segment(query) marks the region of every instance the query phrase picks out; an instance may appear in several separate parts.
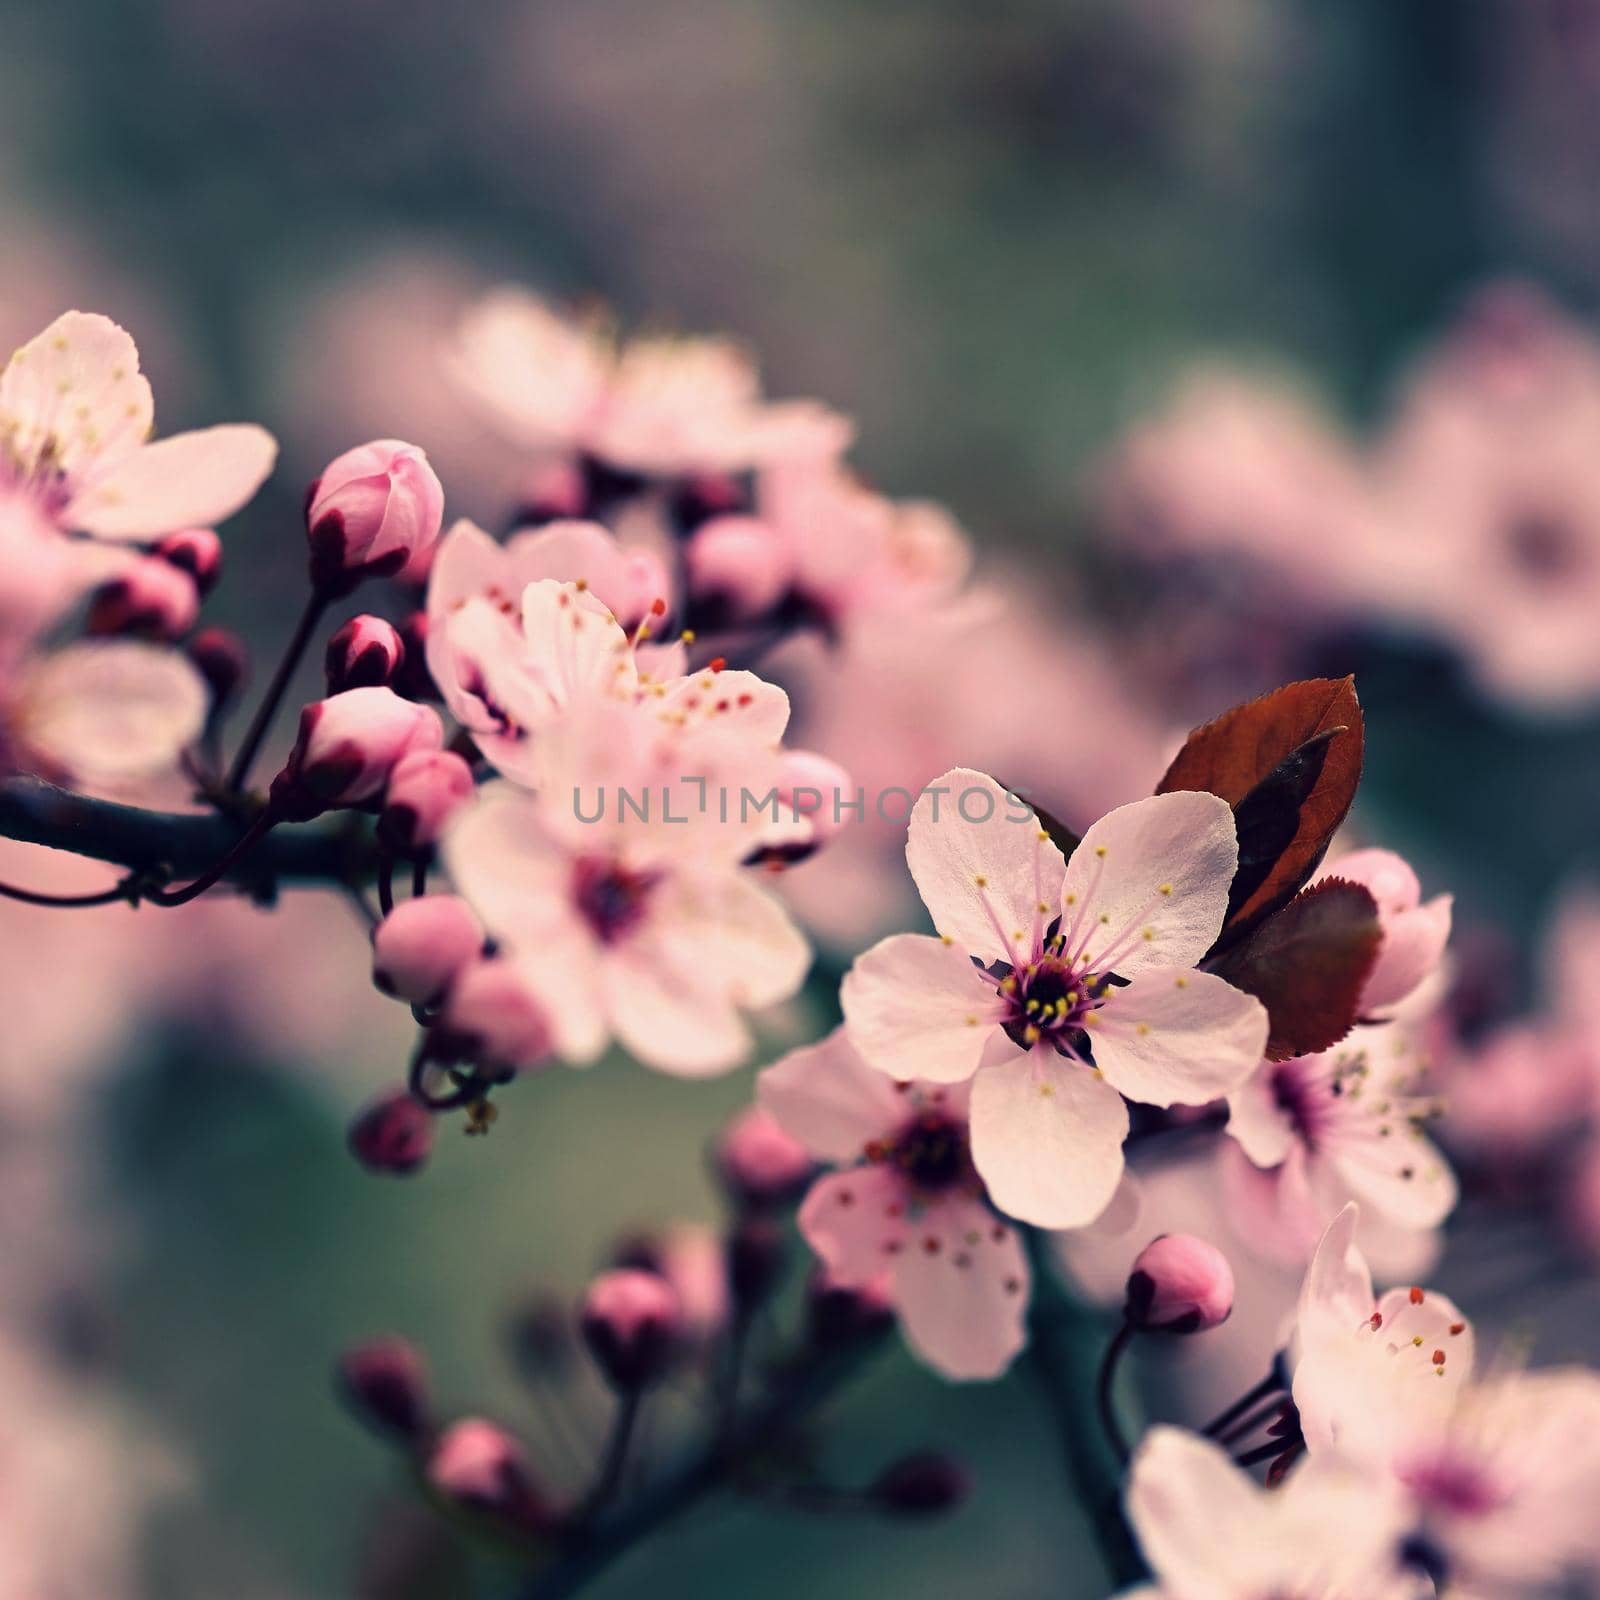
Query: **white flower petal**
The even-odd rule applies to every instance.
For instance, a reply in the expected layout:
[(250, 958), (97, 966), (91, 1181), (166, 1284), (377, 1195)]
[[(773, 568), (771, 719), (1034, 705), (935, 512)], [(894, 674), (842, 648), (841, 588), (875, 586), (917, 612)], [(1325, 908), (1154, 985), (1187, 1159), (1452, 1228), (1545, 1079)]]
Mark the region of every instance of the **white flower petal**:
[(822, 1161), (843, 1162), (860, 1158), (868, 1142), (894, 1129), (905, 1116), (907, 1105), (890, 1078), (866, 1065), (851, 1043), (842, 1025), (817, 1044), (793, 1050), (757, 1076), (757, 1102), (776, 1119), (786, 1132)]

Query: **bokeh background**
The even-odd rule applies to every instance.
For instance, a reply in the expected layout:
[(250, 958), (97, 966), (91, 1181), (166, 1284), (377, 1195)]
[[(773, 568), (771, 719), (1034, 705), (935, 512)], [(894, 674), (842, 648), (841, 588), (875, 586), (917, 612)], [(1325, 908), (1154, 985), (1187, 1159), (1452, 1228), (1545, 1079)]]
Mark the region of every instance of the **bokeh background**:
[[(506, 278), (613, 304), (634, 322), (736, 333), (757, 349), (774, 393), (819, 395), (860, 420), (859, 466), (887, 491), (946, 501), (989, 563), (1126, 608), (1140, 581), (1092, 526), (1091, 469), (1194, 361), (1221, 356), (1290, 373), (1353, 431), (1374, 427), (1401, 374), (1484, 283), (1516, 276), (1584, 318), (1600, 297), (1600, 4), (1593, 0), (1261, 0), (601, 0), (341, 0), (0, 0), (0, 347), (20, 341), (69, 304), (107, 311), (136, 333), (166, 432), (222, 418), (259, 419), (284, 442), (280, 475), (228, 531), (229, 574), (211, 610), (269, 655), (301, 601), (298, 490), (333, 453), (374, 434), (414, 438), (441, 467), (453, 510), (500, 523), (519, 466), (441, 379), (438, 346), (474, 294)], [(362, 984), (363, 933), (343, 907), (293, 904), (273, 917), (209, 908), (203, 940), (97, 915), (6, 912), (0, 1034), (5, 1302), (19, 1332), (0, 1365), (5, 1430), (49, 1443), (47, 1471), (0, 1449), (0, 1523), (7, 1535), (79, 1543), (100, 1600), (307, 1600), (475, 1595), (486, 1573), (331, 1399), (330, 1365), (351, 1338), (394, 1329), (426, 1346), (448, 1405), (494, 1407), (544, 1441), (504, 1352), (505, 1313), (538, 1284), (572, 1295), (619, 1231), (714, 1215), (701, 1152), (717, 1121), (748, 1098), (749, 1077), (685, 1086), (620, 1063), (524, 1087), (489, 1140), (450, 1139), (414, 1182), (376, 1182), (344, 1154), (344, 1121), (400, 1064), (407, 1030)], [(1093, 1595), (1098, 1581), (1026, 1384), (954, 1390), (894, 1353), (835, 1412), (827, 1447), (845, 1476), (915, 1443), (960, 1450), (982, 1488), (959, 1519), (928, 1529), (720, 1506), (667, 1534), (595, 1585), (596, 1600), (642, 1595)], [(1358, 668), (1369, 719), (1368, 831), (1415, 855), (1430, 886), (1454, 888), (1465, 926), (1497, 929), (1490, 978), (1523, 1005), (1538, 992), (1541, 928), (1559, 891), (1594, 863), (1600, 724), (1585, 706), (1547, 717), (1486, 699), (1437, 642), (1331, 633), (1306, 652), (1316, 667)], [(1597, 1297), (1575, 1272), (1498, 1295), (1504, 1322), (1540, 1321), (1543, 1355), (1575, 1354)], [(1067, 699), (1033, 722), (1038, 741), (1068, 746), (1095, 708)]]

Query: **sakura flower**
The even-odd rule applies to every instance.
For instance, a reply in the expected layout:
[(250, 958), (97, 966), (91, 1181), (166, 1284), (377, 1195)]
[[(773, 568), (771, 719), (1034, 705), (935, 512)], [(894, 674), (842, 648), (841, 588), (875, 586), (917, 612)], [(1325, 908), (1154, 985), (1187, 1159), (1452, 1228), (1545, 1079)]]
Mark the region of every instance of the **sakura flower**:
[(967, 1085), (922, 1081), (894, 1082), (865, 1064), (842, 1027), (819, 1044), (793, 1051), (758, 1077), (758, 1101), (811, 1155), (840, 1169), (815, 1181), (799, 1213), (799, 1226), (836, 1287), (856, 1289), (885, 1285), (909, 1343), (922, 1359), (951, 1379), (989, 1379), (1003, 1372), (1024, 1342), (1030, 1272), (1018, 1231), (994, 1211), (972, 1159)]
[(1127, 1494), (1128, 1514), (1156, 1583), (1135, 1592), (1143, 1600), (1279, 1600), (1419, 1600), (1432, 1589), (1401, 1570), (1396, 1559), (1403, 1527), (1396, 1499), (1356, 1471), (1334, 1462), (1310, 1461), (1276, 1489), (1262, 1489), (1214, 1443), (1176, 1428), (1160, 1425), (1150, 1431), (1134, 1457)]
[(255, 425), (223, 425), (147, 443), (153, 424), (153, 401), (132, 337), (105, 316), (69, 311), (14, 353), (0, 377), (0, 494), (12, 489), (28, 497), (56, 527), (115, 540), (141, 540), (188, 527), (208, 526), (234, 513), (250, 498), (271, 470), (277, 449), (270, 435)]
[(1400, 1023), (1357, 1028), (1331, 1050), (1278, 1063), (1267, 1062), (1231, 1097), (1227, 1130), (1251, 1165), (1271, 1171), (1256, 1176), (1236, 1160), (1233, 1173), (1237, 1211), (1249, 1217), (1262, 1245), (1285, 1261), (1306, 1260), (1322, 1230), (1348, 1200), (1357, 1199), (1394, 1227), (1415, 1231), (1435, 1229), (1455, 1206), (1458, 1185), (1445, 1158), (1424, 1131), (1425, 1122), (1437, 1112), (1437, 1102), (1424, 1091), (1425, 1067), (1408, 1032)]
[(1028, 807), (980, 772), (955, 768), (927, 790), (912, 811), (906, 858), (940, 936), (894, 935), (865, 952), (843, 982), (842, 1002), (851, 1041), (869, 1064), (893, 1077), (955, 1084), (971, 1077), (972, 1157), (997, 1207), (1045, 1228), (1083, 1226), (1103, 1211), (1121, 1177), (1128, 1115), (1122, 1095), (1152, 1104), (1203, 1103), (1239, 1087), (1266, 1041), (1267, 1017), (1261, 1004), (1215, 976), (1193, 970), (1221, 928), (1238, 852), (1232, 813), (1216, 796), (1192, 792), (1155, 796), (1115, 810), (1091, 827), (1069, 864)]
[(566, 317), (533, 295), (509, 287), (490, 295), (466, 318), (452, 356), (452, 368), (464, 388), (513, 441), (534, 453), (587, 456), (621, 473), (679, 475), (703, 471), (740, 470), (789, 455), (836, 454), (848, 446), (851, 429), (843, 419), (811, 402), (776, 404), (762, 400), (753, 362), (727, 340), (640, 338), (618, 345), (603, 324)]
[(771, 825), (744, 802), (744, 792), (776, 791), (776, 752), (714, 722), (661, 720), (656, 702), (589, 696), (545, 724), (525, 772), (538, 798), (504, 783), (491, 784), (446, 834), (443, 851), (453, 879), (549, 1014), (558, 1052), (573, 1062), (593, 1060), (613, 1035), (640, 1060), (668, 1071), (696, 1075), (728, 1070), (745, 1055), (751, 1041), (740, 1010), (770, 1005), (795, 993), (810, 961), (807, 946), (783, 910), (740, 866)]
[(1453, 899), (1441, 894), (1422, 904), (1420, 884), (1414, 870), (1397, 853), (1382, 849), (1364, 849), (1344, 855), (1317, 876), (1340, 878), (1367, 887), (1377, 906), (1383, 936), (1378, 955), (1363, 990), (1359, 1015), (1369, 1020), (1388, 1013), (1411, 995), (1439, 966), (1450, 936)]

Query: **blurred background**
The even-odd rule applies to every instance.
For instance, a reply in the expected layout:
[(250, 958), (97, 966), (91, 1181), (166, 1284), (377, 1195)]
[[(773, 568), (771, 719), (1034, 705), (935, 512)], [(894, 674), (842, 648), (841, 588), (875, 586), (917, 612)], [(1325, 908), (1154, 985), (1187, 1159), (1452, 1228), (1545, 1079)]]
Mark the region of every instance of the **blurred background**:
[[(505, 279), (612, 304), (633, 324), (732, 333), (758, 351), (771, 393), (820, 396), (860, 421), (856, 465), (885, 491), (948, 503), (991, 569), (1062, 598), (1047, 648), (941, 653), (977, 724), (1047, 657), (1027, 735), (1068, 772), (1066, 813), (1148, 790), (1171, 732), (1297, 672), (1357, 670), (1370, 727), (1360, 832), (1408, 852), (1429, 891), (1453, 889), (1481, 1027), (1567, 1008), (1542, 931), (1594, 864), (1600, 777), (1600, 411), (1586, 319), (1600, 300), (1600, 0), (881, 0), (590, 0), (584, 4), (402, 0), (0, 0), (0, 346), (11, 348), (69, 305), (106, 311), (136, 334), (166, 432), (225, 418), (260, 420), (283, 441), (281, 472), (228, 531), (229, 574), (211, 609), (270, 659), (303, 596), (298, 493), (332, 454), (372, 435), (401, 435), (429, 449), (457, 512), (502, 526), (520, 465), (443, 380), (438, 351), (473, 296)], [(403, 1185), (367, 1177), (343, 1150), (349, 1113), (403, 1063), (407, 1021), (363, 987), (364, 935), (344, 906), (293, 902), (274, 916), (197, 907), (182, 939), (144, 916), (5, 911), (0, 1000), (0, 1214), (6, 1217), (0, 1372), (0, 1530), (74, 1554), (54, 1600), (472, 1596), (483, 1563), (422, 1509), (394, 1464), (332, 1402), (329, 1369), (350, 1339), (392, 1329), (426, 1346), (446, 1405), (526, 1414), (502, 1340), (506, 1314), (537, 1284), (571, 1295), (619, 1232), (714, 1216), (701, 1156), (710, 1131), (749, 1096), (749, 1076), (686, 1086), (621, 1063), (523, 1086), (489, 1140), (446, 1139), (427, 1171)], [(1021, 1380), (960, 1390), (892, 1353), (838, 1409), (829, 1448), (846, 1476), (916, 1443), (961, 1450), (981, 1488), (960, 1518), (927, 1530), (724, 1506), (671, 1531), (594, 1585), (596, 1600), (718, 1592), (1036, 1596), (1097, 1592), (1047, 1436)], [(1600, 1182), (1585, 1202), (1511, 1185), (1502, 1255), (1442, 1269), (1447, 1283), (1539, 1328), (1542, 1358), (1578, 1354), (1600, 1303), (1583, 1256), (1600, 1232)], [(1556, 434), (1570, 442), (1531, 488), (1484, 475), (1467, 513), (1429, 496), (1504, 441), (1514, 461)], [(1512, 499), (1524, 565), (1502, 581), (1457, 542), (1461, 522)], [(1052, 695), (1081, 630), (1134, 735), (1095, 696)], [(1512, 588), (1524, 578), (1566, 609), (1564, 655)], [(1566, 408), (1455, 426), (1528, 391)], [(1553, 1268), (1529, 1268), (1523, 1245), (1562, 1233)], [(810, 1035), (823, 1014), (796, 1010), (773, 1034)], [(1347, 523), (1307, 521), (1349, 493)], [(1576, 1126), (1565, 1101), (1529, 1121)], [(1360, 584), (1333, 557), (1360, 548)]]

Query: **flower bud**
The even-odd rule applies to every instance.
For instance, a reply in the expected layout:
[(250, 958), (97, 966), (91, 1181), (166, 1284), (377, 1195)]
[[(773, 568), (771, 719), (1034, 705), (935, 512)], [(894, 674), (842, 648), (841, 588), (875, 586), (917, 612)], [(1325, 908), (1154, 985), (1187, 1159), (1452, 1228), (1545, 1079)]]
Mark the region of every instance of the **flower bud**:
[(1127, 1283), (1125, 1317), (1130, 1324), (1142, 1331), (1188, 1334), (1215, 1328), (1227, 1319), (1233, 1307), (1234, 1277), (1227, 1259), (1216, 1247), (1193, 1235), (1175, 1234), (1156, 1237), (1136, 1258)]
[(680, 484), (673, 498), (672, 511), (675, 524), (681, 533), (689, 534), (711, 518), (747, 510), (750, 498), (746, 485), (735, 474), (723, 472), (705, 472), (691, 475)]
[(855, 1286), (840, 1285), (826, 1267), (819, 1267), (808, 1281), (806, 1305), (808, 1341), (817, 1348), (836, 1348), (880, 1339), (893, 1330), (896, 1320), (895, 1307), (886, 1287), (877, 1283)]
[(690, 537), (684, 549), (689, 588), (700, 599), (719, 602), (731, 619), (748, 619), (771, 610), (787, 589), (791, 573), (787, 553), (778, 535), (765, 522), (750, 516), (724, 515), (703, 523)]
[(230, 704), (238, 693), (248, 674), (249, 658), (247, 648), (235, 633), (222, 627), (209, 626), (196, 633), (186, 646), (186, 653), (205, 681), (210, 691), (214, 710)]
[(426, 561), (441, 532), (444, 492), (423, 451), (397, 440), (378, 440), (348, 451), (332, 461), (308, 493), (306, 517), (310, 547), (310, 572), (313, 588), (326, 599), (348, 593), (368, 576), (392, 577)]
[(426, 1459), (425, 1476), (433, 1491), (462, 1508), (525, 1526), (543, 1526), (549, 1519), (549, 1512), (534, 1482), (531, 1468), (522, 1446), (500, 1426), (481, 1418), (466, 1418), (443, 1430)]
[(653, 1272), (623, 1268), (603, 1273), (592, 1282), (581, 1305), (580, 1322), (583, 1337), (593, 1359), (613, 1386), (621, 1391), (634, 1392), (659, 1380), (669, 1370), (680, 1346), (681, 1324), (678, 1297), (666, 1280)]
[(905, 1457), (886, 1468), (868, 1490), (868, 1497), (878, 1509), (893, 1515), (928, 1516), (941, 1514), (956, 1509), (969, 1497), (972, 1482), (965, 1469), (952, 1458), (933, 1452), (919, 1452)]
[(740, 1222), (728, 1237), (726, 1251), (728, 1283), (735, 1305), (748, 1314), (768, 1300), (780, 1282), (790, 1254), (787, 1240), (782, 1230), (766, 1218), (750, 1217)]
[(428, 617), (425, 610), (418, 609), (402, 619), (398, 629), (404, 649), (404, 655), (391, 687), (406, 698), (424, 702), (442, 699), (427, 666)]
[(88, 617), (88, 631), (98, 636), (139, 634), (170, 641), (187, 632), (198, 616), (200, 600), (194, 580), (185, 572), (157, 557), (149, 556), (132, 561), (118, 576), (97, 590), (91, 602)]
[(397, 762), (412, 750), (439, 749), (444, 734), (438, 715), (379, 686), (345, 690), (303, 708), (296, 744), (285, 766), (272, 783), (271, 804), (284, 820), (304, 821), (337, 807), (358, 805), (378, 797)]
[(324, 660), (328, 695), (359, 687), (382, 687), (391, 685), (403, 663), (406, 651), (400, 634), (392, 624), (379, 617), (363, 614), (349, 619), (330, 637)]
[(348, 1148), (364, 1168), (373, 1173), (403, 1175), (414, 1172), (424, 1164), (430, 1154), (433, 1136), (433, 1117), (404, 1090), (389, 1092), (371, 1103), (351, 1123), (347, 1137)]
[(797, 1200), (809, 1185), (815, 1166), (808, 1150), (787, 1134), (772, 1116), (758, 1106), (750, 1106), (736, 1116), (725, 1128), (715, 1148), (715, 1167), (725, 1190), (737, 1203), (750, 1208), (780, 1207)]
[(810, 821), (812, 833), (811, 848), (815, 848), (835, 835), (843, 823), (845, 797), (853, 795), (849, 774), (837, 763), (815, 752), (804, 750), (784, 750), (780, 757), (778, 789), (782, 814), (788, 817), (798, 816)]
[(562, 459), (548, 463), (529, 474), (522, 484), (515, 513), (511, 522), (512, 529), (540, 527), (550, 522), (585, 518), (588, 511), (588, 488), (583, 474), (575, 463)]
[(407, 1441), (417, 1439), (429, 1425), (426, 1367), (420, 1353), (409, 1342), (396, 1336), (382, 1336), (351, 1347), (338, 1362), (338, 1381), (345, 1399), (358, 1418), (375, 1430)]
[(542, 1064), (550, 1057), (551, 1037), (545, 1011), (507, 961), (488, 958), (473, 962), (458, 973), (439, 1017), (430, 1034), (429, 1048), (434, 1059), (444, 1062), (472, 1062), (485, 1076), (507, 1078)]
[(481, 922), (463, 899), (450, 894), (429, 894), (400, 903), (373, 929), (373, 979), (381, 992), (415, 1005), (431, 1005), (441, 999), (459, 972), (482, 956), (485, 934)]
[(1450, 936), (1452, 920), (1452, 896), (1442, 895), (1423, 903), (1419, 879), (1406, 861), (1393, 851), (1372, 848), (1346, 854), (1318, 875), (1351, 881), (1367, 889), (1376, 904), (1382, 935), (1378, 953), (1364, 985), (1360, 1002), (1362, 1016), (1380, 1015), (1413, 993), (1440, 965)]
[(380, 843), (392, 853), (410, 858), (429, 858), (448, 821), (474, 796), (475, 786), (471, 767), (462, 756), (447, 750), (421, 750), (408, 753), (396, 764), (390, 776), (377, 830)]
[(214, 530), (202, 527), (183, 530), (167, 535), (155, 545), (155, 555), (187, 574), (201, 597), (209, 596), (221, 574), (223, 556), (221, 540)]

